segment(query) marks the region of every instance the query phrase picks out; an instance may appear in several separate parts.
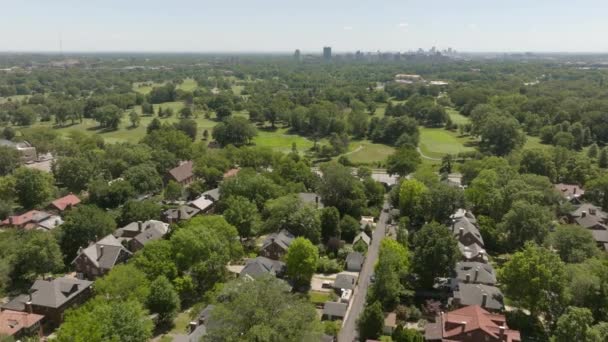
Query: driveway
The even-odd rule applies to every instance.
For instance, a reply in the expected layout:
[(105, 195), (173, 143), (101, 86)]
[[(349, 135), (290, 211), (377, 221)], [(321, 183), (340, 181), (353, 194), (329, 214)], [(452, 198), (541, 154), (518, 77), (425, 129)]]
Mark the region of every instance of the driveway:
[[(374, 267), (378, 258), (380, 242), (385, 236), (385, 232), (386, 222), (390, 215), (383, 210), (376, 224), (376, 227), (373, 233), (373, 238), (362, 269), (359, 275), (358, 284), (354, 291), (352, 299), (344, 321), (343, 326), (338, 336), (338, 342), (351, 342), (355, 340), (358, 335), (356, 322), (364, 307), (367, 295), (368, 288), (370, 284), (370, 276), (373, 272)], [(382, 209), (388, 209), (388, 203), (386, 200)]]

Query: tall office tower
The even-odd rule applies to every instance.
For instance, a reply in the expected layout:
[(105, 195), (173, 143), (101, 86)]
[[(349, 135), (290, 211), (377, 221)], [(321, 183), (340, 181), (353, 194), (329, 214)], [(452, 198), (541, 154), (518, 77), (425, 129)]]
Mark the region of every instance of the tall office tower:
[(301, 53), (299, 49), (296, 49), (294, 53), (294, 60), (298, 61), (298, 62), (302, 60)]
[(327, 46), (323, 48), (323, 57), (325, 61), (330, 61), (332, 57), (332, 52), (331, 47), (327, 47)]

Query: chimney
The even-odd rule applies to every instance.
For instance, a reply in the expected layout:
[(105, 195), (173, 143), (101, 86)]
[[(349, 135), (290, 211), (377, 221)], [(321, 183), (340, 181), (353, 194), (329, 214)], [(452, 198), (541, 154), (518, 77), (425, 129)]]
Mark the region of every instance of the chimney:
[(459, 239), (463, 239), (462, 238), (464, 234), (464, 229), (465, 228), (461, 227), (459, 229)]
[(587, 213), (586, 211), (582, 211), (581, 213), (581, 217), (586, 217)]
[(26, 312), (32, 314), (33, 312), (31, 297), (31, 293), (30, 295), (30, 300), (28, 300), (25, 304), (25, 306)]
[(142, 227), (143, 225), (142, 221), (138, 221), (137, 223), (138, 227), (138, 231), (140, 232), (142, 231)]
[(484, 308), (486, 307), (487, 301), (487, 295), (486, 293), (482, 293), (482, 305), (480, 305)]
[(189, 324), (189, 332), (191, 333), (196, 329), (197, 325), (198, 325), (196, 321), (191, 321)]
[(78, 254), (82, 254), (83, 250), (82, 246), (80, 246), (78, 250)]
[(482, 249), (479, 253), (480, 258), (483, 260), (484, 260), (485, 255), (485, 251), (483, 250)]
[(99, 247), (99, 253), (98, 260), (101, 259), (102, 255), (103, 256), (104, 247), (105, 246), (101, 245)]
[(474, 281), (476, 282), (478, 278), (479, 270), (479, 268), (476, 268), (475, 270), (475, 274)]
[(177, 211), (177, 220), (180, 221), (182, 216), (182, 212), (181, 208), (178, 208)]
[(14, 225), (14, 218), (13, 216), (9, 216), (8, 220), (9, 224), (10, 225)]
[(573, 194), (576, 194), (577, 192), (577, 187), (573, 187)]
[(595, 217), (596, 213), (596, 210), (594, 208), (590, 208), (589, 210), (589, 214), (594, 215)]
[(465, 283), (469, 283), (470, 281), (470, 274), (467, 273), (465, 277)]
[(499, 327), (500, 334), (499, 337), (500, 341), (506, 341), (505, 336), (505, 331), (506, 329), (504, 325), (503, 325)]

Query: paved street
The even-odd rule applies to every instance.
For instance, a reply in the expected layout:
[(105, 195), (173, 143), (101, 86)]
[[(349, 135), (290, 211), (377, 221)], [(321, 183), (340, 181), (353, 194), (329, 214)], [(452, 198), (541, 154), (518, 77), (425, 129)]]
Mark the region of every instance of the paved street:
[[(357, 336), (357, 329), (356, 322), (364, 307), (367, 295), (368, 288), (370, 284), (370, 276), (373, 272), (373, 269), (378, 257), (380, 243), (385, 235), (386, 222), (390, 215), (382, 211), (375, 228), (371, 245), (369, 249), (361, 272), (360, 272), (358, 285), (355, 289), (345, 321), (338, 337), (338, 342), (352, 342)], [(388, 202), (385, 201), (384, 208), (388, 208)]]

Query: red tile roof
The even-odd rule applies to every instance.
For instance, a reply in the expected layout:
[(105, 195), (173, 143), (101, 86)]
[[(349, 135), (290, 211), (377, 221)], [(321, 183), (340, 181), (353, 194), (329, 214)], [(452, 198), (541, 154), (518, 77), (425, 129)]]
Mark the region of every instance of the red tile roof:
[(33, 221), (38, 222), (52, 215), (51, 214), (41, 211), (36, 210), (32, 210), (27, 212), (20, 215), (11, 216), (3, 221), (2, 221), (0, 225), (5, 225), (22, 226), (28, 223)]
[(499, 339), (501, 332), (501, 327), (504, 328), (505, 342), (512, 342), (521, 341), (520, 335), (519, 331), (509, 329), (504, 315), (490, 313), (478, 305), (473, 305), (443, 314), (436, 319), (439, 324), (443, 341), (467, 341), (466, 334), (475, 331), (480, 330), (487, 335), (495, 339)]
[(10, 310), (5, 310), (0, 313), (0, 335), (6, 335), (11, 336), (17, 333), (24, 328), (29, 328), (44, 318), (44, 316), (25, 312), (21, 312)]
[(59, 210), (62, 211), (66, 210), (66, 208), (75, 206), (80, 203), (80, 199), (76, 196), (72, 194), (68, 194), (68, 195), (61, 198), (55, 200), (51, 203), (53, 207), (54, 207)]

